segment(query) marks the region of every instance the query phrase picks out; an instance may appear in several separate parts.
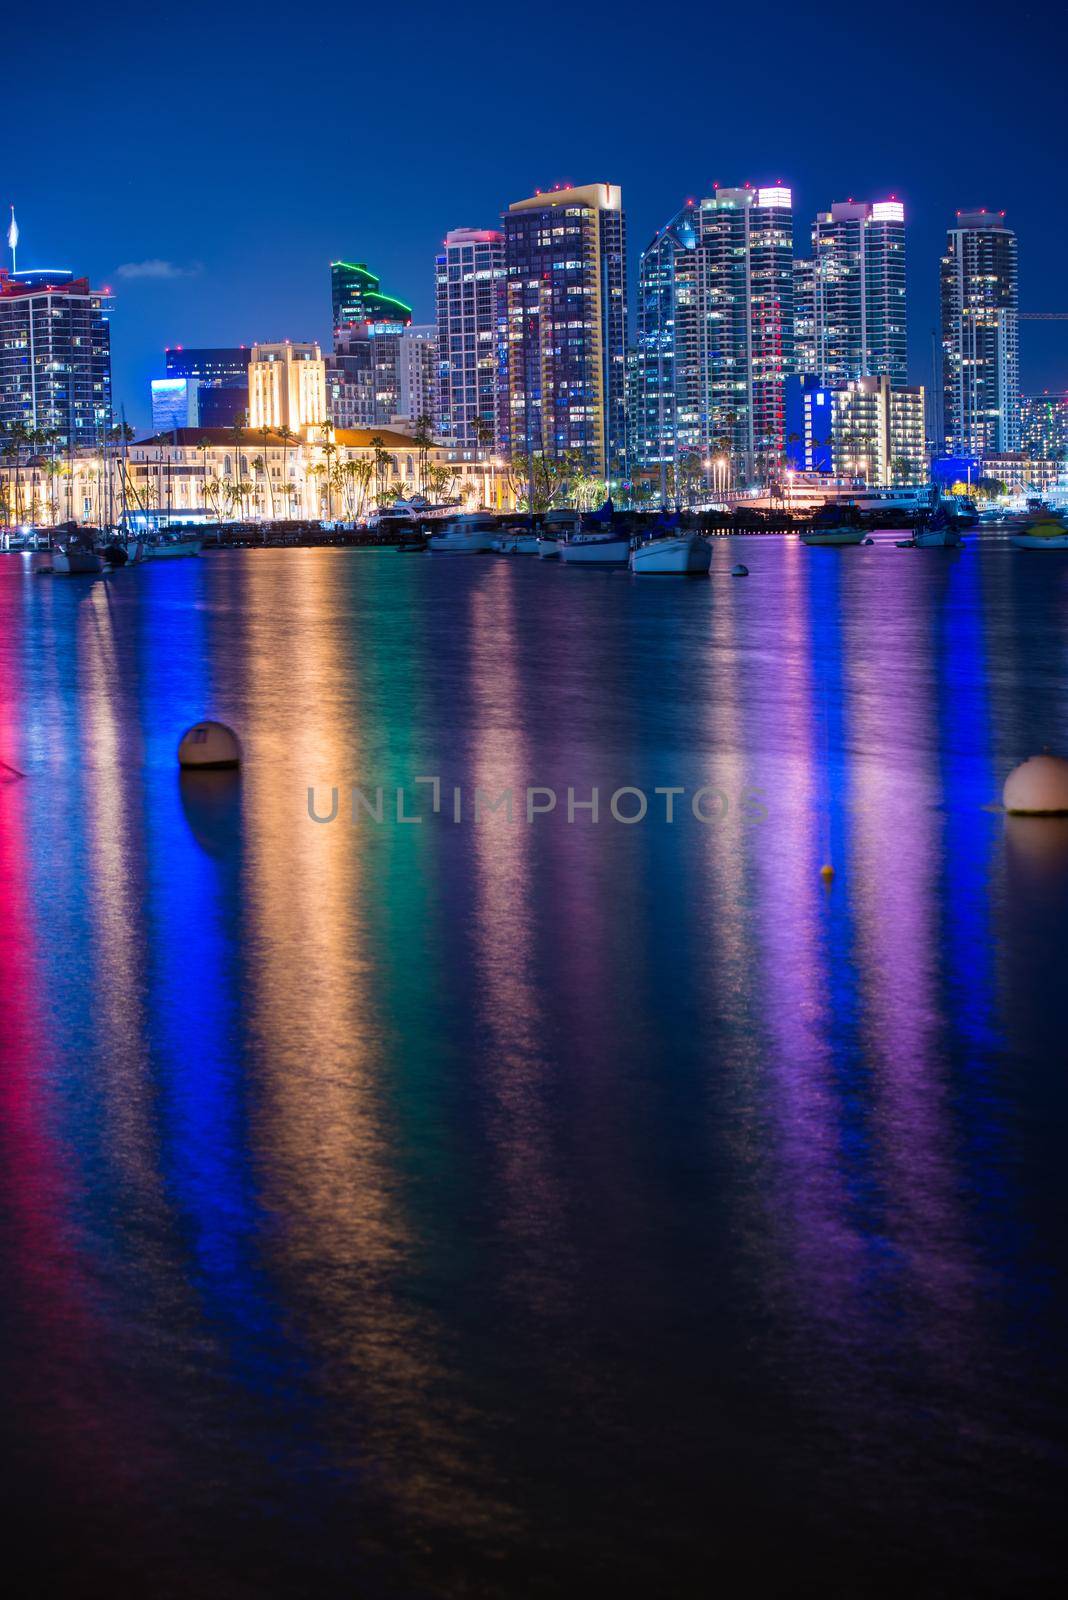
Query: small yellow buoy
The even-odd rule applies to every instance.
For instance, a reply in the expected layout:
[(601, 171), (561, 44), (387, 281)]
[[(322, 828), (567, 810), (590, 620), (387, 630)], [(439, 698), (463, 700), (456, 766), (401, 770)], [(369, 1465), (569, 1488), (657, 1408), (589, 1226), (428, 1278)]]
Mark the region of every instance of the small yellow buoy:
[(830, 881), (834, 876), (834, 869), (832, 865), (828, 864), (824, 864), (820, 869), (820, 875), (823, 880)]
[(178, 761), (181, 768), (204, 770), (234, 768), (239, 766), (241, 758), (240, 744), (234, 732), (224, 724), (211, 720), (204, 720), (187, 729), (180, 740), (178, 748)]

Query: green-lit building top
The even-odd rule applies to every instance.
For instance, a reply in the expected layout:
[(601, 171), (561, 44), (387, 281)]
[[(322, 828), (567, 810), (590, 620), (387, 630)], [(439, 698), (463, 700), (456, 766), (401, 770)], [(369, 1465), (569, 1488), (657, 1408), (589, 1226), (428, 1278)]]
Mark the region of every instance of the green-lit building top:
[(372, 322), (397, 322), (407, 324), (412, 321), (412, 308), (398, 298), (383, 293), (380, 288), (380, 280), (365, 264), (336, 261), (331, 264), (331, 281), (333, 324), (336, 329), (347, 323)]

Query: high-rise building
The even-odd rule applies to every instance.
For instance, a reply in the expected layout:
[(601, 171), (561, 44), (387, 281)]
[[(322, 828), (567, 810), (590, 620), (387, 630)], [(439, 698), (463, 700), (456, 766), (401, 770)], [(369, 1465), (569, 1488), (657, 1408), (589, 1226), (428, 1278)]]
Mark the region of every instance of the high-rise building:
[(815, 372), (824, 384), (834, 385), (865, 376), (887, 376), (893, 385), (902, 386), (907, 383), (907, 363), (905, 222), (903, 202), (893, 198), (872, 203), (851, 201), (835, 203), (830, 211), (818, 213), (812, 228), (812, 267), (802, 268), (798, 276), (806, 296), (801, 317), (808, 316), (808, 278), (811, 273), (812, 366), (795, 369)]
[(442, 436), (465, 447), (488, 447), (504, 453), (508, 446), (507, 363), (507, 315), (505, 234), (497, 229), (459, 229), (449, 231), (436, 261), (436, 294), (439, 380), (438, 421)]
[(91, 289), (88, 278), (76, 278), (70, 270), (0, 271), (0, 426), (18, 423), (37, 432), (53, 432), (60, 447), (95, 445), (111, 422), (110, 303), (108, 292)]
[(1018, 273), (1016, 234), (1004, 222), (1004, 214), (985, 211), (960, 213), (948, 231), (946, 250), (941, 263), (941, 312), (943, 367), (943, 421), (947, 451), (955, 455), (981, 457), (1018, 450), (1019, 440)]
[(438, 352), (438, 329), (436, 324), (362, 323), (345, 325), (336, 331), (333, 354), (326, 361), (329, 413), (336, 428), (369, 428), (415, 422), (426, 416), (434, 427), (436, 419)]
[(784, 383), (794, 364), (792, 190), (779, 184), (765, 187), (718, 188), (697, 209), (697, 257), (698, 351), (702, 448), (729, 451), (736, 472), (751, 479), (760, 478), (782, 457), (785, 445)]
[(815, 262), (812, 257), (796, 257), (793, 266), (794, 306), (794, 352), (793, 371), (798, 374), (817, 374), (816, 337), (816, 315)]
[(257, 344), (252, 347), (249, 369), (249, 392), (248, 425), (251, 429), (266, 427), (274, 429), (284, 428), (305, 436), (327, 420), (325, 366), (318, 343), (295, 344), (288, 342), (278, 344)]
[(511, 204), (503, 219), (506, 240), (508, 347), (508, 432), (512, 454), (542, 453), (552, 457), (575, 451), (591, 470), (610, 481), (626, 471), (626, 348), (625, 222), (619, 187), (606, 183), (549, 191)]
[[(249, 347), (192, 347), (176, 346), (165, 349), (166, 379), (174, 381), (184, 379), (195, 386), (195, 416), (190, 412), (189, 426), (231, 427), (249, 412), (248, 370), (251, 352)], [(153, 415), (155, 424), (156, 382), (153, 382)], [(173, 389), (172, 397), (180, 392)]]
[(1036, 459), (1068, 459), (1068, 394), (1044, 394), (1020, 398), (1020, 448), (1030, 457)]
[(412, 308), (401, 300), (382, 292), (379, 278), (365, 264), (336, 261), (331, 264), (331, 287), (333, 327), (337, 329), (347, 324), (396, 322), (406, 324), (412, 321)]
[(695, 206), (690, 202), (660, 231), (641, 254), (639, 264), (634, 371), (628, 415), (628, 433), (632, 466), (661, 469), (663, 493), (667, 491), (669, 475), (686, 452), (701, 448), (698, 321), (697, 312), (697, 235)]

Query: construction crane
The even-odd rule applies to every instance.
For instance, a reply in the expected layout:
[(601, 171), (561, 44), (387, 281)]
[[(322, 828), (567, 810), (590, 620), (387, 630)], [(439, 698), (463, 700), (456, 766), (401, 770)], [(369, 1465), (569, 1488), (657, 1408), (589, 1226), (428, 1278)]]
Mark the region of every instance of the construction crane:
[(1068, 312), (1018, 312), (1019, 320), (1038, 321), (1068, 321)]

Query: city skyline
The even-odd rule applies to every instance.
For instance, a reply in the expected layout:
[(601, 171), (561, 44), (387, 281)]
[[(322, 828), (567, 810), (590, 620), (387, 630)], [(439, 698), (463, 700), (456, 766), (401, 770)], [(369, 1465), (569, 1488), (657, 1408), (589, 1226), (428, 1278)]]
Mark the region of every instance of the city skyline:
[[(891, 39), (878, 22), (832, 4), (802, 73), (786, 44), (761, 65), (764, 105), (759, 123), (742, 114), (749, 89), (736, 63), (757, 44), (739, 19), (697, 15), (688, 24), (694, 49), (706, 53), (715, 93), (678, 95), (670, 126), (654, 120), (637, 14), (626, 6), (590, 13), (590, 26), (611, 19), (597, 58), (605, 81), (635, 84), (632, 108), (608, 111), (572, 70), (531, 62), (532, 116), (516, 114), (502, 53), (519, 38), (518, 24), (479, 6), (471, 13), (462, 71), (479, 84), (484, 115), (471, 124), (439, 119), (432, 89), (435, 52), (414, 51), (406, 70), (406, 115), (382, 123), (375, 95), (322, 96), (321, 81), (332, 73), (331, 27), (309, 18), (290, 25), (300, 60), (292, 115), (266, 142), (255, 83), (274, 59), (281, 12), (269, 6), (214, 18), (194, 4), (180, 37), (166, 39), (161, 59), (150, 20), (129, 8), (106, 41), (61, 6), (57, 26), (88, 35), (77, 61), (58, 60), (43, 99), (67, 111), (87, 69), (99, 93), (78, 98), (86, 148), (101, 157), (72, 163), (67, 143), (40, 112), (40, 90), (15, 74), (4, 200), (15, 202), (22, 234), (19, 264), (67, 266), (114, 290), (114, 394), (143, 425), (148, 416), (148, 385), (167, 345), (224, 345), (289, 338), (330, 344), (330, 308), (322, 286), (330, 260), (369, 261), (392, 293), (412, 303), (417, 323), (434, 320), (434, 258), (452, 228), (496, 228), (511, 201), (560, 181), (619, 183), (628, 217), (628, 288), (633, 302), (638, 253), (681, 206), (721, 183), (784, 181), (794, 191), (795, 251), (803, 253), (812, 216), (850, 198), (901, 197), (909, 234), (910, 381), (930, 383), (930, 330), (937, 325), (939, 259), (953, 213), (981, 206), (1006, 211), (1020, 238), (1021, 305), (1029, 311), (1063, 311), (1059, 265), (1064, 225), (1048, 198), (1060, 182), (1054, 150), (1031, 149), (1015, 84), (1054, 87), (1054, 62), (1030, 27), (1008, 61), (980, 6), (929, 17), (907, 3)], [(1006, 94), (983, 95), (984, 112), (950, 162), (932, 154), (933, 130), (922, 107), (977, 92), (994, 74), (1005, 78)], [(1068, 366), (1068, 326), (1053, 324), (1023, 330), (1020, 373), (1024, 392), (1063, 387)], [(813, 114), (859, 51), (865, 68), (855, 82), (866, 100), (904, 107), (897, 118), (870, 117), (860, 132), (846, 116)], [(408, 15), (412, 38), (424, 43), (443, 37), (441, 12), (418, 3)], [(204, 115), (162, 121), (159, 94), (180, 98), (192, 83)], [(32, 25), (19, 17), (10, 26), (16, 47)], [(965, 15), (970, 22), (964, 66), (959, 55)], [(544, 24), (551, 30), (564, 12), (550, 5)], [(771, 18), (789, 39), (789, 12)], [(123, 131), (147, 127), (143, 141)]]

